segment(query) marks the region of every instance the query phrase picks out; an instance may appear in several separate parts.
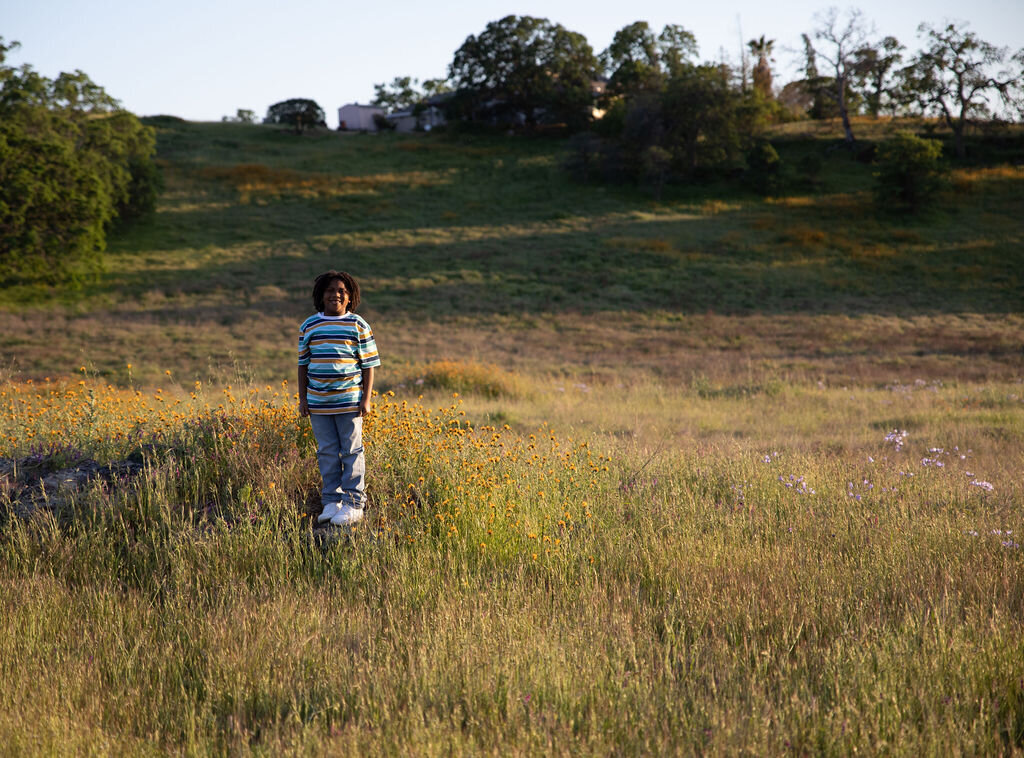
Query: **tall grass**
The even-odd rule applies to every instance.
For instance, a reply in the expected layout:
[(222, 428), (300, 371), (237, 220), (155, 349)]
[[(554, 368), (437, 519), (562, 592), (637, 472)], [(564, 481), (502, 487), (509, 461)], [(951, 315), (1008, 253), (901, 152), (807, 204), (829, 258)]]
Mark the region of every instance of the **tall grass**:
[[(859, 394), (860, 405), (884, 421), (894, 392), (946, 407), (948, 418), (926, 412), (905, 437), (870, 423), (855, 427), (849, 448), (775, 446), (767, 428), (746, 441), (704, 443), (698, 456), (677, 448), (632, 455), (542, 426), (528, 432), (471, 423), (477, 411), (450, 398), (427, 406), (382, 396), (367, 430), (372, 506), (369, 519), (341, 542), (318, 543), (310, 530), (317, 480), (308, 429), (297, 423), (287, 398), (236, 387), (183, 396), (174, 418), (152, 397), (138, 413), (147, 465), (144, 475), (121, 487), (96, 486), (26, 520), (8, 518), (0, 545), (1, 739), (13, 752), (368, 753), (604, 754), (782, 752), (1013, 753), (1024, 748), (1024, 654), (1020, 464), (1021, 406), (1009, 389), (890, 389)], [(52, 394), (17, 382), (6, 385), (5, 454), (20, 457), (56, 417), (77, 419), (65, 432), (89, 455), (122, 455), (138, 442), (138, 434), (118, 450), (100, 449), (89, 424), (114, 424), (126, 413), (112, 388), (72, 385)], [(816, 424), (823, 405), (842, 406), (848, 391), (824, 389), (788, 402), (793, 423)], [(729, 409), (736, 398), (698, 392), (669, 402), (678, 415)], [(985, 432), (962, 423), (975, 412), (1001, 413), (1007, 436), (969, 441)], [(92, 414), (66, 415), (89, 404), (89, 388), (99, 400)], [(943, 438), (960, 428), (965, 439)]]

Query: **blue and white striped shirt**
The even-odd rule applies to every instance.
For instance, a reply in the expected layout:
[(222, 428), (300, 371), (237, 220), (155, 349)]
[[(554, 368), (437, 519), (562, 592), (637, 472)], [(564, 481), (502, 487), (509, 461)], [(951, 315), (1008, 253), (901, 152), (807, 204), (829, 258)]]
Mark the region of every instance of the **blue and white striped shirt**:
[(371, 328), (363, 318), (351, 311), (341, 316), (329, 316), (319, 313), (306, 319), (300, 327), (298, 351), (298, 364), (307, 366), (308, 387), (306, 391), (307, 403), (311, 414), (333, 414), (358, 412), (362, 394), (362, 370), (381, 365)]

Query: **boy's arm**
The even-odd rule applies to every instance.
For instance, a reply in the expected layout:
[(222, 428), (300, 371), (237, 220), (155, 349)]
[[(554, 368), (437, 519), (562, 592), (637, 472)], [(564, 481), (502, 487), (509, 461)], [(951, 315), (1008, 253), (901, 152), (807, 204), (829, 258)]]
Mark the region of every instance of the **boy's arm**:
[(308, 366), (299, 364), (298, 367), (297, 381), (298, 379), (299, 411), (300, 416), (306, 417), (310, 415), (307, 402), (308, 372)]
[(374, 378), (374, 367), (362, 368), (362, 394), (359, 411), (360, 416), (365, 416), (372, 410), (372, 397)]

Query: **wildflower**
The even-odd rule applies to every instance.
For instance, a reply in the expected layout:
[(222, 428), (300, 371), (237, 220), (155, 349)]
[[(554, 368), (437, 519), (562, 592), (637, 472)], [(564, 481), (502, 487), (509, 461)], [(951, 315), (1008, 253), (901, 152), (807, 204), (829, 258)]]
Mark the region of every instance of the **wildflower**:
[(896, 451), (901, 450), (908, 435), (907, 434), (906, 430), (902, 430), (892, 429), (894, 430), (885, 436), (884, 441), (893, 444)]
[(981, 480), (973, 480), (970, 484), (978, 487), (982, 489), (987, 492), (991, 492), (994, 491), (994, 486), (990, 482)]

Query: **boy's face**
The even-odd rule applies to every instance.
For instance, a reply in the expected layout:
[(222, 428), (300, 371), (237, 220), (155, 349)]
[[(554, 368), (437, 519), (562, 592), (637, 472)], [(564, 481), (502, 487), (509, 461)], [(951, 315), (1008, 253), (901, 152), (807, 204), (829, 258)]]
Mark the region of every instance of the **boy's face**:
[(323, 299), (324, 315), (331, 316), (340, 316), (347, 312), (349, 300), (349, 294), (346, 289), (344, 283), (339, 279), (335, 279), (330, 282), (324, 292)]

